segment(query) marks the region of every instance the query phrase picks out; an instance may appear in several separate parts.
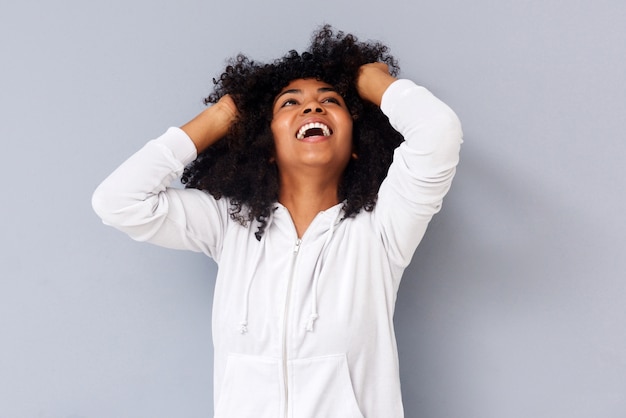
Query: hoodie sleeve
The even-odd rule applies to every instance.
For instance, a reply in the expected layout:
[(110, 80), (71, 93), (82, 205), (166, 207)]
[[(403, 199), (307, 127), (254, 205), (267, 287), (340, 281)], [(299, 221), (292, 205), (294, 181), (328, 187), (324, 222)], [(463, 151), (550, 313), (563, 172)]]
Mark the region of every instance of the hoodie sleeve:
[(381, 110), (387, 115), (392, 126), (403, 135), (405, 140), (396, 150), (387, 177), (381, 185), (375, 215), (385, 245), (392, 262), (404, 268), (409, 264), (416, 248), (422, 238), (431, 219), (441, 208), (443, 198), (449, 189), (459, 160), (460, 146), (462, 142), (462, 131), (460, 121), (451, 109), (426, 89), (408, 80), (398, 80), (389, 87), (382, 98)]
[(124, 232), (137, 241), (145, 241), (165, 247), (203, 252), (215, 259), (219, 250), (227, 217), (227, 211), (225, 199), (216, 200), (203, 191), (192, 189), (183, 189), (171, 187), (171, 183), (180, 177), (186, 164), (196, 159), (196, 149), (189, 137), (180, 128), (171, 128), (159, 138), (150, 141), (121, 165), (98, 186), (92, 197), (92, 207), (104, 223)]

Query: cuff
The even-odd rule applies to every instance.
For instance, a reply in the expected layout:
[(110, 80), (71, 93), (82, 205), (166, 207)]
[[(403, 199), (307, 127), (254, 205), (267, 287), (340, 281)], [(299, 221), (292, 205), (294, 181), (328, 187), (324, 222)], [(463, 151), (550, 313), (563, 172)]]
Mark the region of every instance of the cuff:
[(197, 158), (197, 151), (195, 145), (186, 133), (181, 129), (177, 127), (172, 127), (154, 141), (167, 147), (172, 153), (176, 159), (180, 161), (183, 165), (187, 165)]

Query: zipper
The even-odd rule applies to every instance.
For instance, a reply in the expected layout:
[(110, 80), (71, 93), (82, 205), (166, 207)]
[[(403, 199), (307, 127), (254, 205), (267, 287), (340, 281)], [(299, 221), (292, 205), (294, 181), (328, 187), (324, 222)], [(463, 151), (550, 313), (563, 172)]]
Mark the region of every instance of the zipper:
[(288, 377), (287, 344), (288, 321), (290, 300), (291, 299), (292, 285), (294, 279), (296, 263), (302, 240), (297, 237), (293, 251), (293, 258), (291, 272), (288, 283), (283, 321), (283, 344), (282, 349), (284, 396), (284, 418), (288, 418), (289, 394), (288, 384), (289, 382)]

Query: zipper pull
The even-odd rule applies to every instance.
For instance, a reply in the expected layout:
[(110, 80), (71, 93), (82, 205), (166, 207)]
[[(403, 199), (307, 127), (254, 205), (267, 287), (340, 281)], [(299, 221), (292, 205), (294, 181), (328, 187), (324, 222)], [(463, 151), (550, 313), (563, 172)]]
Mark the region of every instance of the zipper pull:
[(300, 248), (301, 240), (299, 237), (296, 241), (294, 248), (294, 254), (296, 254), (298, 253)]

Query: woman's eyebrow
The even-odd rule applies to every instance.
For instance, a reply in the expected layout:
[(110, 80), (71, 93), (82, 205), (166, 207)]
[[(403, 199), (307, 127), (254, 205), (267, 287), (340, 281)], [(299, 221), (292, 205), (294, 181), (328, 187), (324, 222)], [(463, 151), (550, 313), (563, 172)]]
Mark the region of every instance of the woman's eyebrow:
[[(277, 95), (274, 101), (274, 103), (276, 103), (280, 97), (286, 94), (301, 94), (303, 93), (301, 89), (289, 89), (282, 92)], [(319, 93), (332, 92), (337, 92), (336, 88), (330, 87), (320, 87), (322, 88), (318, 88), (317, 92)]]
[(277, 95), (274, 101), (274, 103), (282, 96), (288, 94), (302, 94), (302, 90), (298, 89), (290, 89), (282, 92)]

